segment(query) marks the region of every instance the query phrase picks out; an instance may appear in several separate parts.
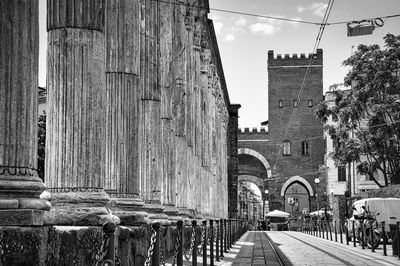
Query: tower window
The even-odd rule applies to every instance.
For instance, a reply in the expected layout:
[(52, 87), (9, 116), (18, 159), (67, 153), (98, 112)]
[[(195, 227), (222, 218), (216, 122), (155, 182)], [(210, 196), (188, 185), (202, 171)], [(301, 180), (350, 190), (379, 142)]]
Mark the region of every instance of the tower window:
[(279, 108), (283, 108), (283, 101), (281, 100), (279, 100), (278, 104)]
[(296, 108), (298, 107), (298, 101), (297, 100), (293, 100), (293, 107)]
[(309, 155), (309, 145), (307, 141), (303, 141), (305, 142), (302, 142), (302, 155)]
[(291, 155), (290, 146), (290, 142), (288, 141), (284, 141), (283, 146), (283, 155), (285, 156), (289, 156)]
[(346, 181), (346, 170), (345, 166), (338, 166), (338, 181)]
[(308, 100), (308, 107), (311, 107), (309, 108), (313, 107), (313, 101), (312, 100)]

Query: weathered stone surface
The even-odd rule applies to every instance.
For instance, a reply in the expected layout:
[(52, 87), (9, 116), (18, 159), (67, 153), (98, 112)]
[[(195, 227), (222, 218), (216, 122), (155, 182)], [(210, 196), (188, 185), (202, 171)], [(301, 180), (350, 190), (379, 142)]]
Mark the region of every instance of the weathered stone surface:
[(103, 207), (93, 207), (95, 206), (87, 207), (80, 207), (79, 205), (75, 205), (67, 206), (58, 206), (52, 209), (44, 214), (44, 224), (51, 225), (64, 225), (83, 226), (88, 225), (99, 226), (103, 224), (103, 215), (110, 215), (107, 209)]
[[(45, 177), (48, 189), (52, 194), (52, 203), (55, 209), (59, 209), (59, 215), (52, 211), (46, 222), (65, 224), (99, 224), (99, 215), (108, 213), (101, 209), (95, 208), (90, 210), (91, 206), (105, 206), (109, 199), (103, 189), (105, 173), (105, 123), (106, 114), (105, 109), (106, 91), (104, 37), (104, 0), (72, 1), (50, 0), (47, 5), (48, 11), (48, 68), (47, 79), (48, 105), (47, 123)], [(78, 207), (76, 213), (59, 205), (80, 205), (85, 207)]]
[(45, 258), (46, 254), (44, 252), (46, 244), (48, 228), (44, 227), (28, 227), (6, 226), (1, 227), (2, 234), (0, 240), (0, 265), (45, 265)]
[(30, 226), (28, 225), (38, 226), (43, 225), (43, 217), (44, 211), (40, 210), (32, 210), (14, 209), (10, 210), (4, 209), (5, 210), (0, 210), (0, 225), (5, 226), (9, 225), (12, 226), (12, 225), (16, 226), (20, 225), (21, 226)]
[(27, 197), (38, 198), (40, 194), (45, 188), (35, 169), (37, 165), (37, 98), (38, 76), (38, 48), (39, 43), (38, 22), (38, 0), (13, 1), (7, 0), (0, 2), (0, 119), (0, 145), (1, 149), (0, 164), (0, 198), (10, 198)]
[(44, 199), (35, 199), (23, 198), (19, 198), (18, 200), (20, 209), (32, 209), (43, 210), (47, 211), (51, 209), (51, 205), (50, 202)]
[(0, 209), (17, 209), (18, 207), (18, 200), (16, 199), (0, 199)]
[(120, 218), (121, 224), (122, 225), (130, 226), (147, 225), (151, 223), (147, 213), (146, 212), (134, 211), (114, 211), (114, 214), (118, 216)]
[(101, 248), (103, 241), (103, 236), (102, 227), (81, 227), (61, 226), (57, 226), (50, 230), (48, 237), (48, 241), (46, 261), (46, 265), (95, 265), (99, 260), (102, 253)]

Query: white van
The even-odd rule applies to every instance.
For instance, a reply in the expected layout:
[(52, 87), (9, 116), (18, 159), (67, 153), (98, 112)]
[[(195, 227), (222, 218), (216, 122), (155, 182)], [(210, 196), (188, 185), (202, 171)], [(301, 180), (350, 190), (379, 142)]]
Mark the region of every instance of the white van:
[(352, 221), (355, 220), (355, 230), (357, 231), (360, 224), (354, 216), (359, 216), (363, 215), (365, 211), (362, 207), (365, 206), (365, 209), (369, 212), (376, 214), (376, 220), (379, 225), (379, 229), (381, 232), (381, 222), (385, 220), (385, 231), (390, 234), (390, 224), (395, 225), (397, 221), (400, 221), (400, 198), (366, 198), (354, 202), (352, 206), (352, 215), (348, 222), (349, 235), (351, 238), (353, 234)]

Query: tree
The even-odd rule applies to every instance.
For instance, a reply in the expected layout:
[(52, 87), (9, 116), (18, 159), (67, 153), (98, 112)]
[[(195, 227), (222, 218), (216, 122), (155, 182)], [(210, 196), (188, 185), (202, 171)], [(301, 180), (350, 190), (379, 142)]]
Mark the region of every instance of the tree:
[(37, 164), (37, 171), (40, 178), (44, 181), (44, 176), (45, 156), (45, 152), (46, 132), (46, 113), (43, 113), (43, 114), (39, 116), (38, 123), (38, 143)]
[[(377, 45), (360, 45), (357, 50), (351, 57), (344, 61), (342, 64), (351, 68), (344, 80), (344, 85), (352, 88), (346, 91), (336, 90), (332, 92), (336, 95), (335, 106), (329, 106), (324, 102), (318, 105), (315, 115), (326, 123), (330, 115), (335, 124), (324, 126), (334, 142), (334, 150), (331, 155), (337, 164), (348, 164), (352, 162), (358, 162), (357, 169), (359, 173), (367, 175), (381, 187), (391, 184), (400, 184), (400, 102), (399, 98), (400, 86), (400, 37), (388, 33), (384, 38), (386, 48), (382, 49)], [(383, 180), (378, 179), (377, 175), (383, 176)]]

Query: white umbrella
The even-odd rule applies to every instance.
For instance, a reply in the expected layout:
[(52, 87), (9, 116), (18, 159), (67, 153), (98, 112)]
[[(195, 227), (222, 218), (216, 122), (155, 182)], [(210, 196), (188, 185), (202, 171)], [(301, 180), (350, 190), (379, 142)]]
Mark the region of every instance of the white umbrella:
[(265, 215), (268, 217), (289, 217), (290, 215), (289, 213), (277, 210), (273, 210), (275, 211), (269, 212)]
[[(313, 216), (323, 216), (325, 215), (325, 211), (324, 210), (320, 210), (312, 212), (308, 215)], [(333, 213), (334, 212), (327, 210), (329, 211), (326, 211), (329, 215), (332, 215)]]

